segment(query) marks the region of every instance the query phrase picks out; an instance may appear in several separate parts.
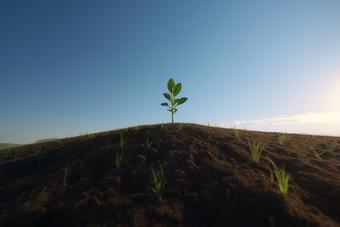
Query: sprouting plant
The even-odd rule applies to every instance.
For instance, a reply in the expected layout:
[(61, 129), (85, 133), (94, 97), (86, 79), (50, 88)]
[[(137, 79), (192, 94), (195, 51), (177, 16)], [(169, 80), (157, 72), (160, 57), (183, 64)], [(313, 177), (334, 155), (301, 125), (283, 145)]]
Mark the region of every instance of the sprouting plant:
[(39, 149), (38, 151), (37, 149), (35, 156), (37, 156), (41, 151), (41, 149)]
[(283, 144), (283, 142), (286, 138), (286, 137), (285, 133), (281, 133), (283, 134), (280, 134), (279, 139), (279, 143), (282, 144)]
[(172, 123), (174, 123), (174, 115), (177, 111), (179, 109), (176, 109), (177, 106), (182, 104), (187, 101), (188, 98), (184, 97), (179, 99), (180, 98), (174, 99), (180, 92), (182, 87), (181, 83), (178, 83), (177, 86), (172, 78), (170, 78), (167, 84), (168, 89), (170, 93), (163, 93), (164, 97), (170, 101), (171, 103), (171, 107), (166, 103), (161, 103), (162, 106), (167, 106), (171, 109), (167, 109), (172, 113)]
[(178, 132), (182, 127), (182, 122), (180, 128), (175, 132)]
[(283, 164), (283, 170), (279, 170), (278, 168), (273, 161), (269, 159), (271, 162), (275, 170), (277, 178), (279, 182), (279, 184), (280, 190), (282, 194), (286, 194), (288, 189), (288, 185), (289, 175), (285, 176), (285, 172), (284, 163)]
[(330, 148), (326, 145), (328, 149), (330, 149), (331, 152), (333, 152), (336, 144), (338, 141), (334, 141), (334, 142), (331, 146), (331, 148)]
[(253, 158), (256, 163), (259, 161), (261, 154), (262, 150), (265, 145), (263, 145), (259, 153), (258, 149), (260, 144), (259, 143), (256, 147), (255, 142), (251, 145), (249, 141), (248, 142), (251, 150), (252, 156)]
[(137, 121), (135, 123), (135, 128), (137, 129), (138, 128)]
[(314, 148), (315, 147), (310, 146), (309, 149), (314, 151), (315, 157), (317, 157), (321, 155), (326, 152), (327, 151), (325, 151), (321, 153), (317, 153)]
[[(71, 187), (69, 188), (73, 188), (74, 187), (76, 183), (72, 186), (66, 183), (66, 179), (68, 174), (70, 170), (70, 167), (68, 170), (68, 167), (70, 164), (69, 162), (65, 169), (65, 173), (63, 185), (66, 186), (67, 185)], [(75, 161), (71, 163), (71, 165), (75, 162)]]
[(96, 146), (96, 144), (92, 149), (91, 151), (90, 149), (87, 155), (88, 158), (92, 153), (94, 149)]
[(123, 146), (126, 139), (126, 137), (124, 141), (123, 139), (123, 135), (124, 134), (120, 133), (121, 134), (121, 138), (120, 143), (122, 150), (121, 154), (118, 156), (118, 152), (116, 152), (116, 156), (117, 156), (116, 160), (116, 164), (119, 170), (120, 168), (121, 163), (123, 152)]
[[(148, 189), (151, 189), (155, 194), (159, 195), (163, 192), (165, 184), (168, 183), (164, 177), (162, 168), (160, 163), (159, 163), (160, 165), (162, 177), (161, 176), (160, 182), (157, 182), (157, 180), (154, 170), (150, 167), (153, 173), (154, 179), (154, 181), (153, 181), (149, 184)], [(155, 188), (151, 188), (150, 185), (153, 184), (155, 185)], [(162, 182), (163, 178), (165, 182), (164, 182), (162, 186)]]
[(120, 139), (121, 137), (120, 141), (120, 145), (123, 150), (124, 141), (125, 142), (126, 141), (126, 137), (125, 140), (123, 140), (123, 133), (120, 133), (121, 136)]
[[(146, 142), (148, 149), (150, 147), (154, 140), (150, 143), (149, 144), (148, 136)], [(149, 132), (148, 130), (147, 135)]]
[(63, 185), (66, 186), (66, 179), (68, 174), (70, 170), (69, 168), (68, 170), (68, 166), (71, 164), (69, 162), (67, 166), (65, 169), (65, 173)]
[(240, 136), (239, 135), (239, 131), (237, 130), (236, 129), (234, 125), (233, 124), (233, 128), (232, 128), (234, 131), (236, 137)]

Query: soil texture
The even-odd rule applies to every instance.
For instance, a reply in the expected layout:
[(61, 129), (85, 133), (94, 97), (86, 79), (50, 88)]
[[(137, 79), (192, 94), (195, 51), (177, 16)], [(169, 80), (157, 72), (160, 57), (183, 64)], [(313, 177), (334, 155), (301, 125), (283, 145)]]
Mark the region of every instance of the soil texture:
[[(233, 129), (207, 126), (190, 123), (169, 123), (134, 127), (20, 146), (15, 149), (0, 149), (0, 226), (51, 227), (63, 226), (76, 227), (114, 226), (119, 227), (177, 226), (184, 227), (216, 227), (237, 226), (282, 227), (317, 226), (333, 227), (340, 226), (340, 164), (339, 145), (340, 137), (296, 134), (286, 133), (286, 138), (282, 141), (282, 133), (240, 130), (238, 137)], [(277, 176), (271, 160), (280, 170), (284, 168), (289, 177), (288, 190), (286, 194), (281, 193)], [(248, 143), (258, 145), (259, 152), (263, 147), (259, 162), (255, 163)], [(155, 188), (153, 170), (163, 191), (159, 195), (149, 188)], [(117, 155), (123, 151), (120, 168), (116, 164)], [(329, 150), (335, 144), (333, 152)]]

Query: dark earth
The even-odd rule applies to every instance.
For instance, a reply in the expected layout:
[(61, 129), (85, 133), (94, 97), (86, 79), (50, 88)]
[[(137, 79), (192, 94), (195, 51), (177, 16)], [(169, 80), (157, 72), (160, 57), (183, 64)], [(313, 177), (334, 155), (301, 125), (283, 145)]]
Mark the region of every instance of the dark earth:
[[(88, 227), (92, 226), (141, 227), (152, 226), (163, 227), (167, 226), (196, 227), (256, 226), (263, 227), (325, 226), (330, 227), (340, 226), (340, 168), (339, 145), (340, 137), (296, 134), (286, 133), (286, 138), (281, 145), (279, 141), (283, 133), (240, 130), (237, 138), (234, 129), (207, 126), (189, 123), (168, 123), (162, 124), (148, 125), (61, 139), (0, 150), (0, 227), (31, 226), (53, 226)], [(282, 195), (271, 160), (282, 170), (283, 162), (289, 178), (288, 192)], [(254, 162), (248, 141), (259, 143), (259, 150), (263, 147), (259, 163)], [(148, 187), (155, 188), (153, 171), (160, 183), (161, 176), (161, 166), (165, 177), (161, 181), (164, 186), (162, 193), (158, 195)], [(116, 164), (116, 153), (121, 154), (123, 149), (122, 161), (119, 170)], [(316, 158), (314, 151), (318, 153), (326, 152)], [(335, 147), (333, 152), (329, 151), (333, 143)], [(121, 139), (125, 140), (121, 149)]]

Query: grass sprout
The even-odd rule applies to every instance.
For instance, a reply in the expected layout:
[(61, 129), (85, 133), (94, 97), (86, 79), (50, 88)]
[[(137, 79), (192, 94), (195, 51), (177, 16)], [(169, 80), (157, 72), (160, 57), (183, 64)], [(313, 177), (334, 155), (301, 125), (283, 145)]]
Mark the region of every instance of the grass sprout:
[[(149, 184), (148, 189), (152, 190), (155, 194), (159, 195), (163, 192), (165, 184), (168, 183), (164, 177), (163, 171), (160, 163), (159, 162), (162, 176), (160, 180), (160, 182), (158, 182), (154, 171), (152, 168), (153, 167), (150, 167), (153, 173), (154, 179), (154, 181), (153, 181)], [(150, 185), (151, 185), (154, 184), (155, 186), (155, 188), (151, 188)], [(165, 182), (164, 182), (162, 186), (162, 182), (163, 178)]]
[(178, 132), (182, 127), (182, 122), (180, 128), (175, 132)]
[(234, 132), (236, 137), (240, 136), (239, 135), (239, 131), (237, 130), (236, 129), (234, 125), (233, 124), (233, 128), (232, 128)]
[[(328, 149), (329, 149), (332, 154), (333, 154), (335, 146), (338, 141), (334, 141), (334, 142), (331, 146), (330, 148), (326, 145)], [(335, 159), (335, 154), (334, 157)]]
[(317, 153), (314, 148), (315, 147), (310, 146), (309, 149), (314, 151), (315, 157), (319, 157), (321, 155), (326, 152), (327, 151), (325, 151), (321, 153)]
[[(148, 136), (146, 142), (148, 149), (150, 147), (154, 140), (150, 143), (149, 144)], [(148, 135), (149, 130), (147, 133)]]
[(126, 137), (124, 141), (123, 139), (123, 133), (120, 133), (121, 137), (120, 143), (122, 151), (120, 155), (119, 156), (117, 151), (116, 154), (117, 157), (116, 160), (116, 164), (119, 170), (120, 168), (121, 163), (123, 152), (123, 146), (126, 139)]
[(280, 134), (279, 139), (279, 143), (282, 144), (283, 144), (283, 142), (286, 138), (286, 137), (285, 133), (281, 133), (283, 134)]
[(251, 150), (252, 156), (255, 162), (258, 163), (259, 160), (261, 155), (262, 150), (265, 145), (264, 144), (259, 152), (258, 149), (260, 144), (256, 145), (255, 146), (255, 142), (253, 142), (252, 146), (248, 140), (249, 145)]
[(279, 182), (279, 184), (280, 190), (282, 194), (286, 194), (288, 189), (288, 182), (290, 174), (285, 176), (285, 171), (284, 162), (283, 165), (283, 170), (279, 170), (278, 168), (273, 161), (269, 159), (269, 160), (272, 164), (275, 170), (276, 175)]

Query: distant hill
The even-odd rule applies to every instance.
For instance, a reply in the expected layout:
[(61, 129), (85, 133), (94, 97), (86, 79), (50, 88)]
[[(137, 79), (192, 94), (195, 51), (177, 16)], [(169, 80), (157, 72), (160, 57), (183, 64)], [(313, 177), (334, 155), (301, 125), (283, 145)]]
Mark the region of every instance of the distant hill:
[(61, 138), (49, 138), (51, 139), (46, 139), (38, 140), (34, 143), (44, 142), (53, 140), (57, 140)]
[(6, 143), (0, 143), (0, 148), (6, 148), (20, 146), (21, 144)]
[[(7, 148), (19, 146), (23, 145), (24, 144), (20, 144), (6, 143), (0, 143), (0, 149), (3, 148)], [(47, 139), (37, 140), (35, 143), (45, 142), (48, 141), (61, 139), (59, 138), (51, 138)]]

